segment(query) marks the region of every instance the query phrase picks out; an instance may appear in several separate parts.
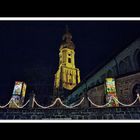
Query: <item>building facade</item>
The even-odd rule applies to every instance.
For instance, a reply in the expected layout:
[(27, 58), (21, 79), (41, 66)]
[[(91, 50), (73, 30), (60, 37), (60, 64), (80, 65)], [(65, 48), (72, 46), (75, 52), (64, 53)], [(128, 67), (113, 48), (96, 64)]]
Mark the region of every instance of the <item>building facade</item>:
[(78, 68), (76, 68), (75, 63), (75, 50), (74, 52), (75, 46), (71, 39), (72, 39), (72, 37), (71, 33), (70, 33), (67, 28), (65, 35), (64, 33), (63, 37), (63, 41), (60, 46), (59, 53), (59, 66), (58, 70), (55, 75), (54, 86), (54, 98), (58, 97), (62, 97), (66, 96), (67, 92), (65, 91), (69, 91), (73, 89), (80, 81), (80, 72)]
[(116, 82), (116, 86), (118, 99), (124, 103), (128, 104), (132, 102), (136, 99), (136, 95), (139, 91), (140, 94), (140, 38), (139, 38), (133, 42), (123, 50), (120, 52), (110, 60), (104, 65), (102, 66), (97, 70), (92, 72), (78, 85), (72, 90), (71, 95), (67, 98), (66, 103), (69, 104), (80, 99), (81, 97), (86, 96), (90, 97), (94, 100), (93, 102), (98, 104), (100, 105), (105, 104), (105, 97), (104, 84), (105, 78), (110, 77), (111, 77), (115, 78)]

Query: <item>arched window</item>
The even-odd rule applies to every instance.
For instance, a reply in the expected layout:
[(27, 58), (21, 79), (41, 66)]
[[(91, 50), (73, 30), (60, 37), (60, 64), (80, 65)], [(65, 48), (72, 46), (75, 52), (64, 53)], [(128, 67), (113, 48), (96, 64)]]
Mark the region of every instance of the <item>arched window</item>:
[(122, 60), (119, 64), (119, 68), (120, 74), (124, 74), (127, 73), (127, 66), (125, 62), (123, 61)]
[(138, 54), (137, 53), (137, 58), (138, 70), (140, 70), (140, 50)]
[(139, 70), (140, 70), (140, 49), (137, 49), (134, 54), (134, 60), (135, 66), (136, 68), (134, 69)]
[(130, 56), (127, 56), (124, 60), (127, 67), (127, 72), (129, 72), (133, 71), (132, 64), (131, 63)]
[(113, 75), (114, 77), (118, 75), (117, 66), (116, 65), (112, 67), (113, 73)]
[(68, 58), (68, 63), (71, 63), (71, 58)]

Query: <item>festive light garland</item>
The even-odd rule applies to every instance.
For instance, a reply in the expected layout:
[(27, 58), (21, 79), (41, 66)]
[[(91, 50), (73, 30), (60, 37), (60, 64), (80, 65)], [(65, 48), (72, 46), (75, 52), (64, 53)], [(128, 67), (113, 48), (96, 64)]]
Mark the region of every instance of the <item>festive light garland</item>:
[(99, 108), (104, 107), (105, 107), (110, 104), (111, 100), (114, 99), (121, 105), (124, 106), (130, 106), (134, 105), (137, 101), (139, 99), (140, 101), (140, 97), (138, 93), (137, 96), (136, 100), (132, 103), (130, 104), (125, 104), (120, 102), (116, 97), (112, 96), (110, 98), (108, 103), (104, 105), (98, 105), (92, 102), (88, 96), (88, 99), (92, 105), (96, 106), (97, 107), (101, 107)]
[[(56, 98), (54, 102), (52, 102), (54, 103), (50, 105), (45, 107), (37, 103), (36, 99), (34, 98), (33, 97), (33, 102), (39, 107), (45, 109), (51, 108), (52, 107), (59, 101), (61, 105), (67, 108), (71, 109), (76, 107), (80, 105), (81, 105), (85, 98), (83, 97), (81, 101), (77, 104), (72, 106), (68, 106), (63, 103), (60, 98)], [(104, 105), (98, 105), (92, 102), (92, 100), (88, 97), (89, 102), (93, 105), (97, 107), (101, 108), (105, 107), (109, 105), (112, 99), (115, 99), (120, 105), (125, 106), (131, 106), (135, 104), (139, 99), (140, 102), (140, 95), (138, 94), (137, 93), (137, 97), (133, 103), (129, 104), (125, 104), (120, 102), (116, 97), (112, 96), (110, 97), (109, 102)], [(22, 106), (21, 107), (17, 105), (17, 103), (11, 98), (7, 104), (3, 106), (0, 106), (0, 108), (4, 108), (8, 106), (12, 100), (13, 102), (16, 106), (18, 108), (23, 108), (28, 104), (30, 100), (29, 100)]]
[(139, 100), (140, 103), (140, 95), (138, 93), (137, 96)]
[(89, 102), (93, 105), (97, 107), (101, 108), (105, 107), (109, 105), (112, 99), (112, 95), (109, 100), (109, 102), (104, 105), (98, 105), (92, 102), (90, 98), (88, 97)]
[(47, 109), (54, 106), (55, 105), (57, 101), (59, 101), (61, 105), (67, 108), (73, 108), (79, 106), (84, 100), (84, 96), (81, 101), (77, 104), (73, 106), (68, 106), (64, 104), (63, 103), (60, 98), (56, 98), (56, 99), (53, 103), (53, 104), (45, 107), (37, 103), (37, 102), (34, 97), (33, 101), (36, 103), (37, 106), (43, 108), (43, 109)]
[(13, 99), (13, 102), (16, 106), (18, 108), (23, 108), (28, 104), (30, 100), (29, 100), (22, 106), (21, 107), (17, 105), (17, 104)]
[(34, 97), (33, 102), (35, 102), (36, 105), (41, 108), (46, 109), (47, 109), (54, 106), (58, 100), (60, 98), (55, 98), (57, 99), (53, 102), (54, 103), (50, 105), (45, 107), (37, 103), (37, 101), (35, 99)]
[(0, 106), (0, 108), (4, 108), (8, 106), (10, 103), (12, 99), (10, 99), (8, 103), (6, 105), (2, 106)]
[(77, 104), (72, 106), (68, 106), (64, 104), (63, 103), (60, 98), (59, 102), (61, 103), (61, 105), (67, 108), (74, 108), (80, 105), (81, 105), (81, 104), (84, 100), (86, 98), (83, 97), (81, 101)]
[(125, 106), (130, 106), (134, 105), (137, 101), (139, 99), (140, 99), (139, 93), (138, 95), (137, 93), (137, 98), (136, 99), (133, 103), (129, 104), (125, 104), (120, 102), (117, 98), (113, 97), (120, 105)]

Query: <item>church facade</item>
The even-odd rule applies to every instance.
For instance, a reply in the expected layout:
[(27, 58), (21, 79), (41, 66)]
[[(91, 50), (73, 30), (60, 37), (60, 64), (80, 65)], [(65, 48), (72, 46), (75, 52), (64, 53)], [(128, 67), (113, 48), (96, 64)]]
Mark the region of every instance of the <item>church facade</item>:
[[(120, 101), (127, 104), (132, 103), (136, 98), (138, 92), (140, 95), (140, 38), (139, 38), (133, 42), (123, 50), (120, 52), (110, 60), (104, 65), (99, 68), (99, 69), (92, 72), (79, 84), (72, 90), (70, 95), (69, 96), (65, 101), (65, 103), (70, 104), (74, 102), (78, 102), (83, 96), (86, 97), (90, 97), (94, 103), (99, 104), (97, 105), (102, 105), (106, 103), (105, 98), (105, 85), (104, 85), (106, 77), (111, 77), (115, 78), (116, 88), (116, 93), (119, 100)], [(84, 101), (86, 102), (82, 105), (89, 106), (89, 102)]]

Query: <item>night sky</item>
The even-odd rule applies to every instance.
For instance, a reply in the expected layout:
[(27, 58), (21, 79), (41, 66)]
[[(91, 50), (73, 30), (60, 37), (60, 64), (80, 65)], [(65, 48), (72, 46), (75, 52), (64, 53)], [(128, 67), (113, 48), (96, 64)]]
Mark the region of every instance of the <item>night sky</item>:
[[(73, 37), (73, 41), (76, 47), (75, 52), (76, 52), (75, 57), (76, 67), (80, 69), (81, 76), (81, 80), (90, 72), (94, 69), (109, 57), (114, 55), (118, 50), (122, 49), (128, 45), (137, 38), (140, 37), (140, 22), (120, 21), (12, 21), (0, 21), (0, 85), (0, 104), (6, 104), (12, 95), (13, 90), (15, 81), (24, 81), (27, 85), (27, 95), (29, 95), (30, 89), (34, 89), (36, 82), (41, 81), (46, 81), (46, 92), (41, 92), (36, 93), (38, 99), (42, 102), (52, 94), (48, 90), (47, 92), (48, 88), (52, 89), (53, 81), (52, 77), (53, 77), (58, 68), (59, 56), (59, 48), (62, 41), (62, 36), (65, 32), (65, 26), (68, 25), (71, 33)], [(31, 86), (34, 85), (34, 87)]]

